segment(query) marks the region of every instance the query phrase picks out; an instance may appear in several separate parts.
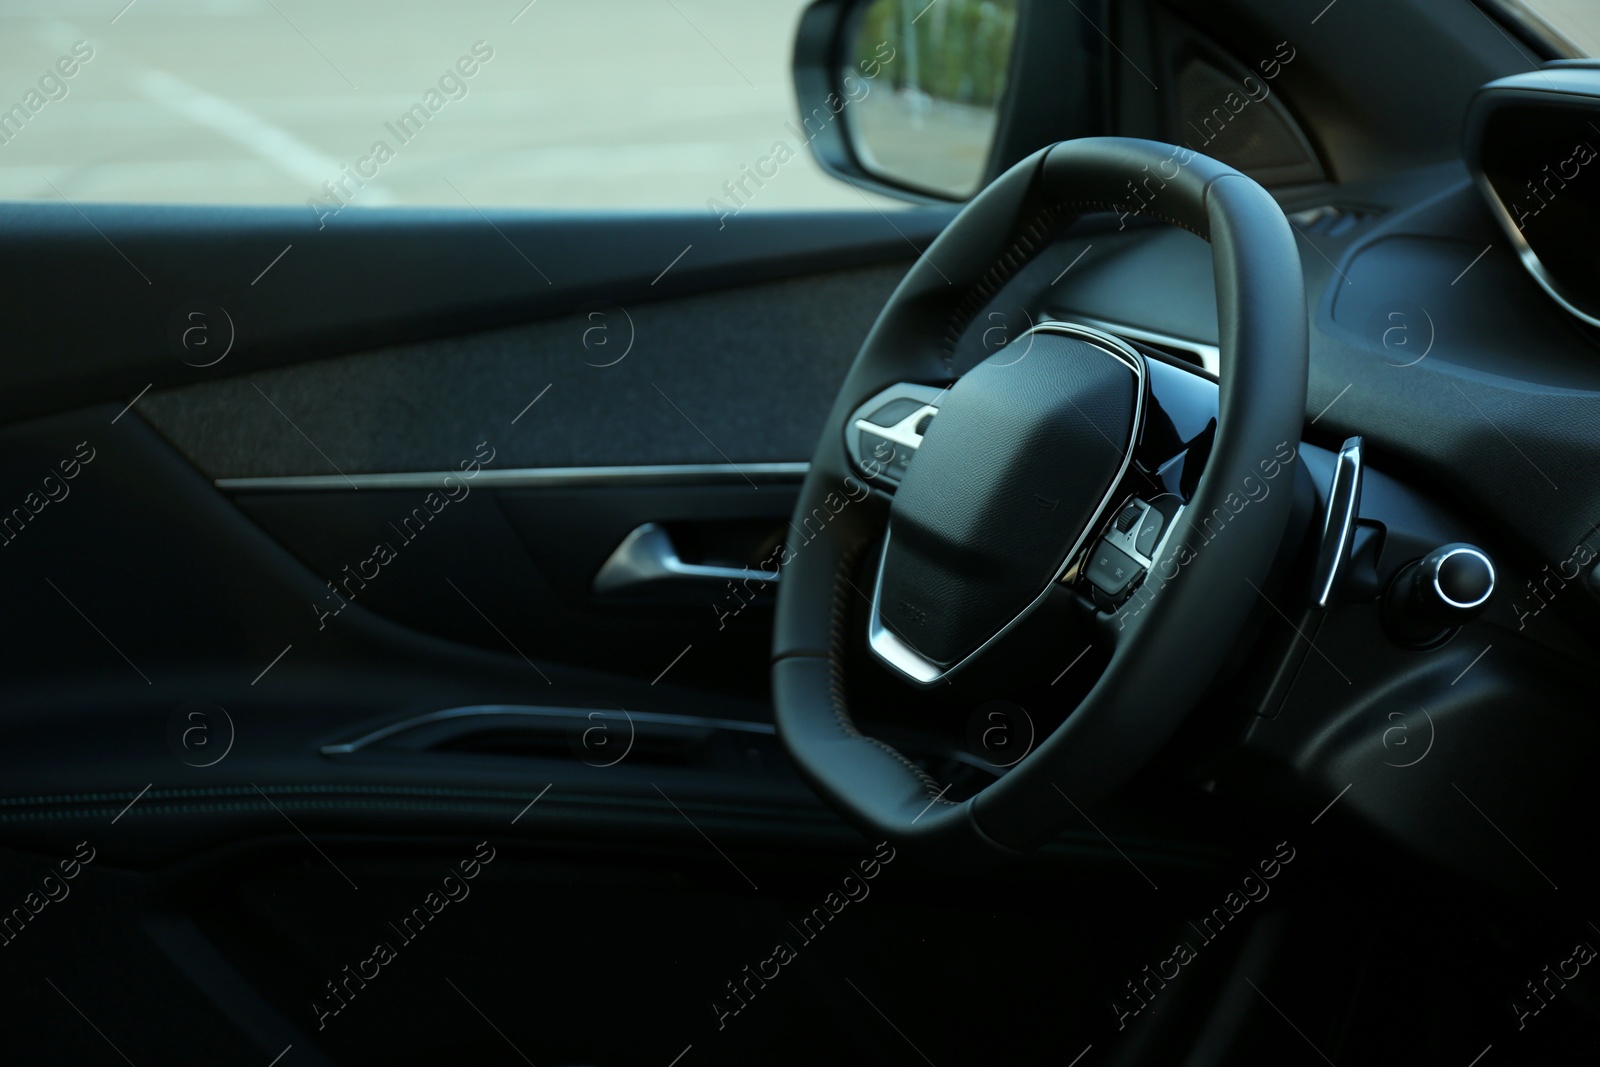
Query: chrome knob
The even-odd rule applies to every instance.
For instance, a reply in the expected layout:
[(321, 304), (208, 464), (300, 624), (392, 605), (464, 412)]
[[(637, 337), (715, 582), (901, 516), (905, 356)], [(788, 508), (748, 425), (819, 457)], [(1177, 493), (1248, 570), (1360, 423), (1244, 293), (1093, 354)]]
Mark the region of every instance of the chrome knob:
[(1429, 647), (1447, 638), (1453, 630), (1475, 619), (1486, 608), (1495, 588), (1496, 574), (1493, 563), (1482, 549), (1470, 544), (1458, 542), (1438, 547), (1419, 560), (1407, 565), (1397, 575), (1384, 605), (1385, 624), (1391, 636), (1403, 644), (1415, 647)]
[(1496, 571), (1487, 554), (1474, 545), (1457, 542), (1438, 547), (1419, 561), (1411, 581), (1410, 598), (1418, 616), (1446, 627), (1459, 626), (1478, 616), (1486, 607), (1495, 587)]

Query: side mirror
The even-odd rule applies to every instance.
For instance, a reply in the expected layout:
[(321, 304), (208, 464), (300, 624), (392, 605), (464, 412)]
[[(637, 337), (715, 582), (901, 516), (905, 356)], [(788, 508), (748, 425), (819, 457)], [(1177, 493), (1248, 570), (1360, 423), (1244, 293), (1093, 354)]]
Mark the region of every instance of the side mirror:
[(802, 133), (824, 169), (859, 186), (923, 202), (966, 200), (1019, 158), (1055, 140), (1101, 132), (1099, 38), (1093, 24), (1073, 6), (1003, 0), (816, 0), (801, 16), (794, 53), (794, 74)]

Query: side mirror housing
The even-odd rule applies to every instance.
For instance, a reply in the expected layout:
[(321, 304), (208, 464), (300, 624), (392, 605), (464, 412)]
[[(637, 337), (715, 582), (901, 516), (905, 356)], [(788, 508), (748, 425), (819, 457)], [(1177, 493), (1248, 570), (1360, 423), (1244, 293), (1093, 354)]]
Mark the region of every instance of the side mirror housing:
[(801, 131), (823, 169), (856, 185), (921, 203), (966, 200), (1018, 159), (1055, 140), (1098, 133), (1103, 129), (1101, 36), (1087, 13), (1102, 5), (1060, 5), (1019, 0), (817, 0), (801, 15), (794, 52), (794, 73)]

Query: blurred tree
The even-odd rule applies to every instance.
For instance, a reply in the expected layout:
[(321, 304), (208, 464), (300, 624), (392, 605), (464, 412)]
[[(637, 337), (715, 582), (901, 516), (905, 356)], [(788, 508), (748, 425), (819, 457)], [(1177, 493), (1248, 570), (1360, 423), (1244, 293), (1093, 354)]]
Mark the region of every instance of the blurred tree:
[(855, 41), (856, 61), (870, 60), (879, 44), (887, 40), (896, 50), (897, 60), (884, 68), (895, 90), (923, 94), (934, 99), (981, 107), (996, 107), (1004, 89), (1017, 16), (1017, 0), (872, 0), (862, 15)]

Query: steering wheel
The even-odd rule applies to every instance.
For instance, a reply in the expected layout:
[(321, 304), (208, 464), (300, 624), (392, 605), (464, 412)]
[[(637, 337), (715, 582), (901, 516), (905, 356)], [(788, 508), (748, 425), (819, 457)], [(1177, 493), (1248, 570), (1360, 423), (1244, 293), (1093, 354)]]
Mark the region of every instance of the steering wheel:
[[(1002, 858), (1037, 848), (1072, 823), (1076, 804), (1102, 799), (1146, 764), (1192, 709), (1246, 623), (1285, 536), (1292, 492), (1244, 496), (1273, 465), (1294, 463), (1306, 399), (1308, 336), (1302, 269), (1291, 228), (1274, 199), (1252, 179), (1206, 156), (1152, 141), (1100, 136), (1058, 143), (1019, 162), (968, 204), (917, 261), (890, 298), (848, 372), (804, 481), (792, 526), (809, 534), (787, 552), (777, 604), (772, 688), (778, 732), (801, 773), (822, 797), (865, 832), (950, 863)], [(1212, 418), (1202, 433), (1174, 434), (1174, 420), (1158, 413), (1154, 381), (1190, 375), (1117, 337), (1080, 324), (1044, 322), (958, 375), (955, 344), (984, 308), (1072, 219), (1095, 211), (1156, 218), (1209, 240), (1215, 277), (1220, 354)], [(1073, 590), (1098, 617), (1111, 649), (1099, 678), (1055, 730), (994, 782), (956, 803), (908, 756), (856, 726), (845, 654), (859, 640), (905, 685), (935, 687), (1008, 639), (1015, 625), (1054, 591)], [(1168, 527), (1158, 544), (1133, 539), (1157, 511)], [(1174, 456), (1155, 472), (1139, 461), (1142, 448)], [(869, 600), (868, 624), (851, 628), (852, 608)], [(851, 575), (860, 563), (867, 566), (870, 589)]]

